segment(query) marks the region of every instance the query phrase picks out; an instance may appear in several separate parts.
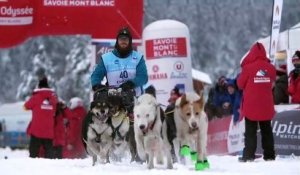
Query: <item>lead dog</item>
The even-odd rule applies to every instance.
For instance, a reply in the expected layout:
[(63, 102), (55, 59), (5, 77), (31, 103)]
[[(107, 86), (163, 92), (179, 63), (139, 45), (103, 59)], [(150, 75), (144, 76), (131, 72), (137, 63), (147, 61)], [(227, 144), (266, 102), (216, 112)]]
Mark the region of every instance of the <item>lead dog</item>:
[(128, 148), (128, 142), (126, 138), (129, 130), (129, 119), (127, 115), (127, 111), (123, 103), (121, 94), (113, 94), (108, 97), (108, 101), (110, 105), (110, 108), (111, 120), (109, 124), (112, 129), (112, 146), (110, 150), (111, 152), (110, 157), (114, 158), (117, 161), (121, 161), (121, 158), (124, 157), (126, 152)]
[[(163, 130), (161, 118), (160, 113), (160, 107), (155, 98), (151, 95), (147, 94), (143, 94), (135, 101), (134, 110), (134, 127), (135, 139), (137, 148), (137, 152), (140, 158), (144, 161), (147, 159), (147, 165), (148, 169), (154, 168), (154, 157), (156, 157), (158, 161), (162, 161), (162, 155), (167, 155), (167, 168), (172, 169), (173, 167), (171, 155), (171, 147), (167, 144), (166, 129)], [(164, 139), (162, 138), (162, 134), (164, 135)]]
[(176, 156), (178, 160), (180, 160), (179, 151), (181, 147), (185, 146), (189, 146), (192, 151), (197, 151), (198, 155), (197, 162), (202, 162), (207, 161), (207, 154), (206, 150), (207, 142), (207, 138), (208, 120), (206, 115), (204, 111), (204, 104), (203, 95), (200, 96), (194, 92), (190, 92), (185, 94), (176, 101), (174, 113), (174, 119), (176, 127), (177, 132), (176, 137), (173, 141)]
[(109, 151), (113, 143), (112, 134), (113, 133), (112, 129), (109, 124), (110, 117), (108, 104), (104, 101), (100, 102), (101, 101), (95, 102), (95, 101), (91, 103), (91, 108), (86, 119), (87, 121), (84, 123), (88, 126), (84, 126), (82, 127), (87, 127), (86, 131), (87, 132), (82, 134), (86, 134), (86, 139), (84, 136), (84, 141), (86, 144), (86, 149), (89, 155), (91, 155), (93, 159), (93, 164), (94, 166), (97, 161), (97, 157), (100, 157), (100, 163), (105, 163), (109, 162)]

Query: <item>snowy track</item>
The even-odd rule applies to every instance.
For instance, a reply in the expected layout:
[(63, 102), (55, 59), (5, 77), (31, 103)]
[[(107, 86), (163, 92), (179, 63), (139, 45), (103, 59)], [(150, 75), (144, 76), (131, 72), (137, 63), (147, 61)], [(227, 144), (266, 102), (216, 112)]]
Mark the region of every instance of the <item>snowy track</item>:
[[(179, 164), (175, 164), (173, 170), (164, 169), (167, 166), (160, 165), (156, 165), (157, 169), (150, 170), (146, 169), (146, 164), (143, 165), (134, 163), (131, 164), (127, 162), (107, 164), (103, 165), (99, 164), (95, 166), (91, 166), (92, 162), (91, 158), (84, 159), (66, 160), (33, 159), (29, 158), (27, 151), (12, 151), (9, 149), (0, 149), (0, 170), (2, 175), (120, 175), (128, 174), (133, 175), (192, 175), (196, 174), (207, 175), (262, 175), (300, 175), (300, 158), (298, 157), (281, 158), (277, 157), (276, 161), (270, 162), (266, 162), (261, 159), (256, 160), (255, 162), (247, 163), (239, 163), (237, 160), (237, 156), (209, 156), (209, 159), (211, 168), (202, 172), (194, 171), (193, 165), (186, 166)], [(8, 158), (4, 159), (6, 155)]]

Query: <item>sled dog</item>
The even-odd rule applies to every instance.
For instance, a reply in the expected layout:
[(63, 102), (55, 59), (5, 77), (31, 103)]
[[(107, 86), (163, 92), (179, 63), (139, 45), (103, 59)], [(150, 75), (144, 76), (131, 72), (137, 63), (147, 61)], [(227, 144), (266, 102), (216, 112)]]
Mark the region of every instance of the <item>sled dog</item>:
[(167, 168), (172, 169), (173, 165), (171, 155), (171, 149), (170, 145), (166, 144), (167, 140), (166, 133), (166, 129), (162, 129), (163, 125), (161, 120), (160, 111), (160, 107), (155, 98), (151, 95), (147, 94), (143, 94), (135, 101), (134, 110), (134, 127), (135, 139), (137, 148), (137, 152), (139, 156), (143, 161), (147, 160), (147, 165), (148, 169), (154, 168), (154, 156), (159, 162), (162, 162), (162, 155), (167, 155)]
[(173, 141), (176, 157), (177, 155), (177, 160), (184, 160), (180, 158), (179, 151), (181, 147), (188, 146), (192, 152), (197, 152), (198, 154), (197, 161), (206, 161), (207, 155), (206, 149), (207, 143), (207, 138), (208, 120), (206, 115), (204, 111), (204, 104), (203, 95), (200, 96), (194, 92), (188, 92), (180, 97), (176, 102), (175, 107), (174, 114), (174, 118), (176, 129), (176, 137)]

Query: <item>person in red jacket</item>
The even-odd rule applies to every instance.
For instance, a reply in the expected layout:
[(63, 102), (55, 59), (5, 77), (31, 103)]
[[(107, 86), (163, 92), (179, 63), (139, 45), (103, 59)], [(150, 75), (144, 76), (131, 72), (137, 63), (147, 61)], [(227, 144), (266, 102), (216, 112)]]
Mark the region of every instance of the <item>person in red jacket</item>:
[(57, 103), (57, 107), (55, 117), (54, 133), (53, 146), (53, 158), (55, 158), (59, 159), (63, 158), (63, 147), (65, 146), (66, 142), (66, 125), (65, 127), (66, 122), (71, 115), (70, 111), (67, 107), (64, 102), (61, 101)]
[(252, 161), (255, 159), (255, 155), (257, 144), (257, 137), (256, 133), (259, 125), (261, 132), (262, 140), (263, 156), (264, 160), (275, 160), (274, 141), (271, 124), (271, 120), (272, 120), (275, 114), (273, 98), (272, 93), (272, 85), (276, 78), (276, 71), (275, 67), (271, 64), (269, 60), (266, 56), (266, 52), (264, 46), (260, 43), (255, 43), (252, 47), (250, 51), (242, 62), (241, 65), (242, 70), (237, 80), (237, 84), (240, 89), (243, 90), (243, 96), (241, 102), (241, 115), (245, 117), (245, 146), (243, 150), (243, 156), (238, 158), (240, 162)]
[(33, 94), (29, 100), (25, 102), (24, 106), (25, 110), (32, 110), (32, 118), (28, 126), (27, 130), (27, 134), (30, 135), (29, 150), (30, 157), (34, 158), (39, 156), (40, 147), (42, 146), (45, 152), (45, 158), (53, 158), (52, 150), (53, 152), (52, 141), (54, 137), (54, 119), (56, 108), (57, 98), (53, 90), (49, 88), (47, 79), (48, 78), (44, 77), (39, 81), (38, 88), (34, 90)]
[(67, 127), (66, 145), (64, 149), (63, 157), (66, 158), (85, 158), (86, 156), (86, 152), (83, 144), (82, 141), (81, 131), (82, 127), (82, 122), (87, 113), (84, 107), (83, 106), (83, 102), (80, 98), (76, 97), (75, 97), (70, 100), (70, 106), (69, 106), (71, 114), (70, 113), (69, 121)]
[(300, 51), (296, 51), (292, 59), (292, 62), (294, 66), (294, 68), (291, 72), (289, 76), (290, 80), (290, 82), (288, 88), (289, 95), (291, 96), (291, 102), (293, 103), (300, 104)]

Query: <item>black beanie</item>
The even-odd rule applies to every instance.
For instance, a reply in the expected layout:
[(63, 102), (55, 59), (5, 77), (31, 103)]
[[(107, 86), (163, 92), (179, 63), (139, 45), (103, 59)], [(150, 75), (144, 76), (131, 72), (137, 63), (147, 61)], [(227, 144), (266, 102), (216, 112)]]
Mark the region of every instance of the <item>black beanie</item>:
[(127, 27), (123, 27), (123, 28), (119, 30), (117, 37), (117, 39), (122, 36), (128, 37), (131, 42), (132, 38), (132, 37), (130, 32), (128, 28)]
[(46, 77), (44, 77), (39, 80), (38, 88), (49, 88), (48, 83), (48, 81)]
[(174, 87), (172, 90), (177, 96), (181, 96), (180, 89), (178, 87)]

